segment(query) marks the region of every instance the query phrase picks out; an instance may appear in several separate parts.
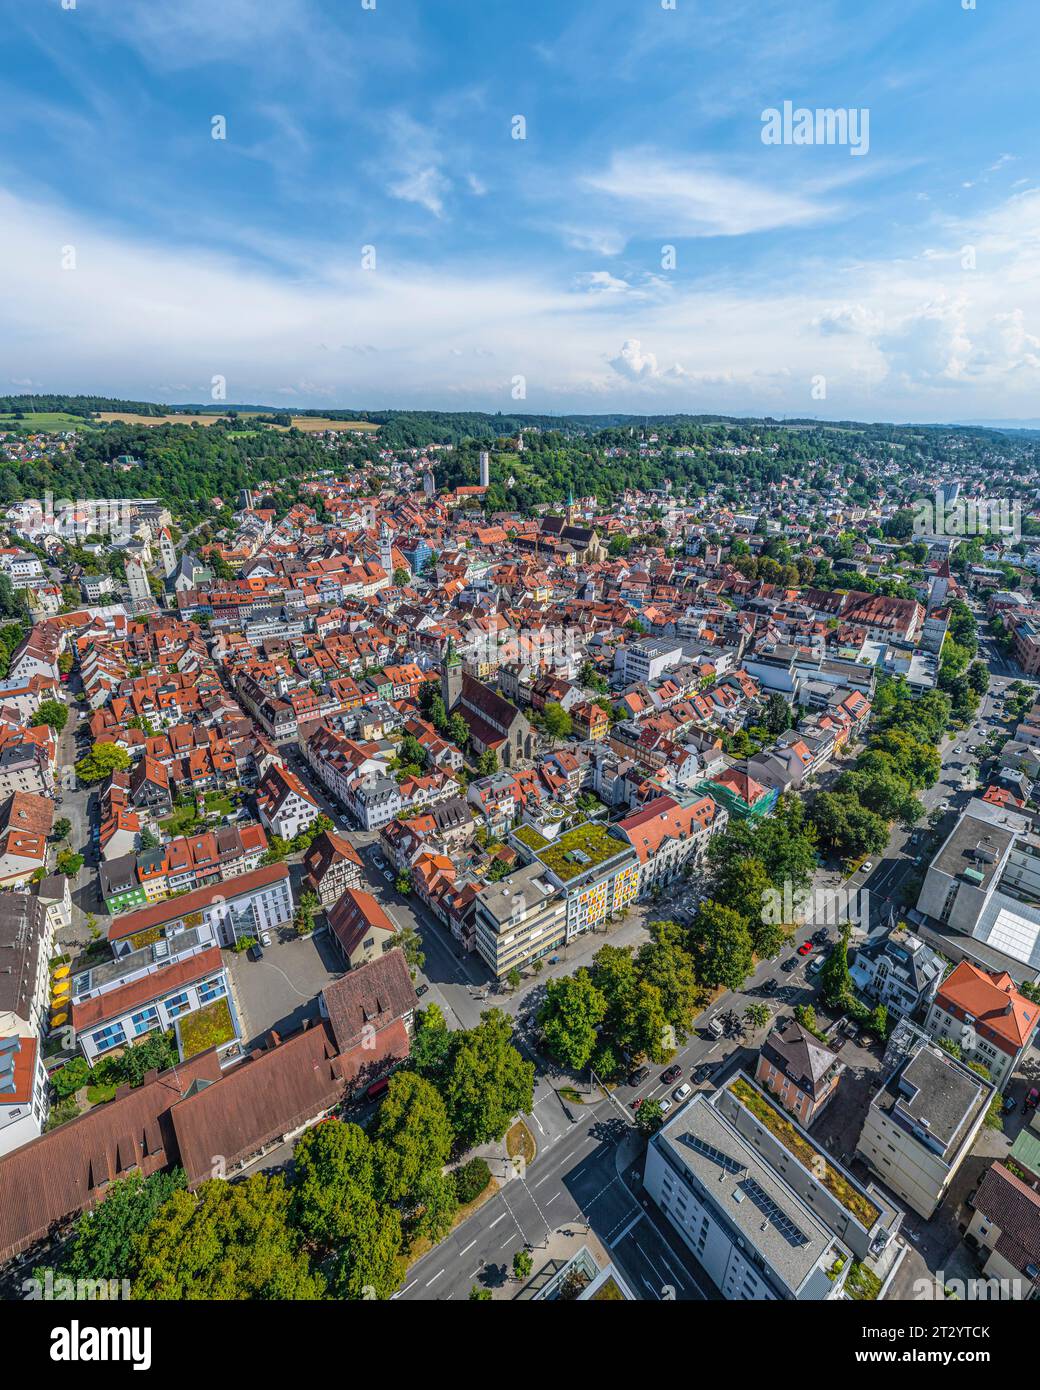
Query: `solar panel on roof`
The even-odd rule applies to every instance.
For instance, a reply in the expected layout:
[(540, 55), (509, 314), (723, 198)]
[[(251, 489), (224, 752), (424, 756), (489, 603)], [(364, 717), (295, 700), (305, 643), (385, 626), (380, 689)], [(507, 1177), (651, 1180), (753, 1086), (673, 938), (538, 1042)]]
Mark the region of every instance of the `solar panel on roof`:
[(763, 1212), (778, 1231), (791, 1245), (800, 1247), (808, 1243), (808, 1237), (787, 1216), (782, 1210), (756, 1181), (750, 1177), (745, 1179), (741, 1185), (756, 1206)]
[(703, 1156), (722, 1167), (728, 1172), (735, 1174), (743, 1170), (744, 1165), (705, 1141), (695, 1136), (690, 1136), (690, 1142), (693, 1148)]

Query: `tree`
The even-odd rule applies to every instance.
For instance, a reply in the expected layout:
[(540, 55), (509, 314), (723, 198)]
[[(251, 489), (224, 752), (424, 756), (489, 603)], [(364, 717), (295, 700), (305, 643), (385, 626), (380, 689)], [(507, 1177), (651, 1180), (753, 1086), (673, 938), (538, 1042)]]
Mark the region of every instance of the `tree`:
[(822, 842), (844, 858), (850, 860), (881, 852), (887, 844), (889, 831), (887, 822), (879, 815), (863, 806), (855, 796), (847, 793), (822, 792), (816, 797), (813, 808), (813, 818)]
[(294, 927), (298, 936), (308, 936), (314, 931), (317, 914), (321, 909), (320, 898), (311, 890), (304, 890), (301, 894), (294, 917)]
[(533, 1259), (528, 1249), (519, 1249), (514, 1254), (512, 1264), (514, 1277), (519, 1281), (523, 1281), (530, 1277), (533, 1267)]
[(58, 699), (49, 699), (41, 702), (30, 720), (30, 726), (48, 725), (58, 733), (62, 732), (68, 720), (68, 707)]
[(307, 1129), (294, 1148), (292, 1207), (292, 1220), (307, 1237), (321, 1247), (330, 1248), (342, 1242), (350, 1230), (349, 1206), (361, 1196), (373, 1196), (376, 1188), (376, 1154), (367, 1134), (357, 1125), (333, 1119)]
[(472, 1285), (467, 1301), (491, 1301), (493, 1297), (491, 1290), (476, 1285)]
[(78, 1218), (71, 1241), (66, 1248), (58, 1270), (59, 1275), (73, 1280), (134, 1279), (138, 1270), (137, 1238), (146, 1232), (157, 1214), (174, 1193), (186, 1185), (182, 1170), (176, 1169), (169, 1173), (157, 1172), (145, 1179), (137, 1172), (114, 1182), (98, 1205)]
[(113, 743), (95, 743), (89, 752), (74, 765), (79, 781), (90, 784), (102, 781), (113, 772), (127, 770), (131, 762), (130, 756), (124, 749)]
[(85, 862), (82, 855), (75, 852), (70, 849), (62, 850), (57, 856), (56, 865), (58, 872), (70, 878), (76, 877)]
[(493, 776), (498, 770), (498, 760), (497, 755), (494, 750), (490, 748), (481, 753), (477, 761), (477, 770), (479, 775), (484, 776)]
[(410, 872), (406, 870), (398, 874), (395, 881), (395, 887), (397, 892), (403, 896), (409, 896), (413, 889), (413, 880)]
[(323, 1278), (312, 1271), (306, 1254), (300, 1249), (299, 1236), (288, 1223), (290, 1195), (282, 1178), (256, 1175), (236, 1184), (213, 1179), (193, 1192), (175, 1191), (140, 1238), (137, 1273), (132, 1290), (134, 1300), (308, 1300), (321, 1298), (326, 1290)]
[(449, 716), (447, 724), (447, 737), (461, 750), (465, 750), (470, 737), (468, 727), (462, 715), (456, 712)]
[(572, 732), (573, 724), (571, 716), (558, 702), (548, 702), (543, 711), (544, 726), (547, 733), (554, 739), (561, 739), (566, 737)]
[(393, 1076), (379, 1112), (374, 1134), (377, 1151), (382, 1194), (391, 1202), (400, 1202), (416, 1187), (422, 1177), (430, 1171), (440, 1172), (447, 1161), (452, 1148), (453, 1136), (443, 1101), (434, 1086), (413, 1072), (403, 1071)]
[(699, 975), (703, 984), (712, 989), (722, 986), (732, 990), (740, 990), (753, 968), (753, 951), (751, 937), (746, 920), (732, 909), (708, 899), (700, 906), (693, 927), (693, 934), (700, 947)]
[[(399, 929), (394, 938), (394, 944), (402, 949), (412, 978), (423, 969), (426, 957), (424, 952), (422, 939), (414, 927), (406, 926)], [(398, 880), (398, 891), (404, 893), (411, 891), (411, 880), (409, 875), (407, 888), (400, 887), (401, 879)]]
[(460, 1144), (467, 1147), (502, 1139), (516, 1113), (530, 1110), (533, 1099), (534, 1068), (532, 1063), (524, 1061), (511, 1043), (512, 1027), (509, 1019), (499, 1010), (484, 1011), (478, 1027), (453, 1035), (451, 1054), (443, 1084), (443, 1094), (452, 1126)]
[(54, 823), (52, 829), (52, 834), (55, 839), (59, 841), (66, 839), (71, 831), (71, 821), (65, 817), (60, 817)]
[(665, 1017), (680, 1042), (686, 1042), (693, 1019), (701, 1007), (701, 993), (696, 977), (694, 960), (685, 948), (686, 934), (683, 928), (673, 921), (660, 921), (649, 924), (650, 940), (642, 945), (635, 959), (636, 970), (642, 981), (658, 989)]
[(597, 1030), (607, 1011), (607, 1000), (594, 985), (587, 969), (581, 968), (574, 975), (548, 981), (545, 988), (545, 1000), (537, 1017), (548, 1051), (564, 1066), (577, 1072), (587, 1065), (597, 1043)]
[(791, 708), (779, 693), (774, 691), (768, 696), (763, 710), (762, 721), (768, 732), (775, 737), (786, 731), (791, 725)]
[(751, 1029), (762, 1029), (770, 1022), (771, 1012), (768, 1006), (763, 1003), (752, 1003), (744, 1010), (744, 1020)]
[(509, 970), (506, 979), (510, 988), (513, 992), (519, 987), (522, 981), (521, 973), (518, 967), (514, 966)]
[(451, 1036), (440, 1007), (434, 1002), (425, 1009), (416, 1011), (414, 1027), (415, 1031), (408, 1063), (422, 1078), (439, 1085), (447, 1067), (451, 1044)]
[(491, 1180), (490, 1169), (485, 1159), (475, 1157), (456, 1170), (454, 1175), (457, 1196), (460, 1203), (467, 1205), (474, 1201), (486, 1191)]
[(845, 1008), (856, 1001), (848, 965), (848, 944), (851, 933), (851, 927), (846, 923), (841, 929), (839, 940), (825, 960), (819, 976), (822, 997), (832, 1008)]
[(659, 1129), (664, 1118), (660, 1100), (650, 1097), (643, 1101), (636, 1114), (637, 1126), (643, 1133), (649, 1135)]
[(457, 1214), (459, 1205), (454, 1175), (430, 1169), (419, 1178), (411, 1194), (413, 1215), (412, 1224), (415, 1234), (435, 1244), (451, 1230)]
[(396, 1209), (379, 1205), (372, 1197), (362, 1194), (351, 1203), (348, 1234), (333, 1273), (332, 1285), (335, 1296), (341, 1299), (358, 1300), (374, 1298), (384, 1300), (389, 1299), (400, 1285), (405, 1266), (401, 1257), (402, 1235), (400, 1216)]
[(393, 584), (399, 587), (404, 587), (409, 583), (411, 576), (409, 570), (400, 566), (393, 569), (392, 580)]

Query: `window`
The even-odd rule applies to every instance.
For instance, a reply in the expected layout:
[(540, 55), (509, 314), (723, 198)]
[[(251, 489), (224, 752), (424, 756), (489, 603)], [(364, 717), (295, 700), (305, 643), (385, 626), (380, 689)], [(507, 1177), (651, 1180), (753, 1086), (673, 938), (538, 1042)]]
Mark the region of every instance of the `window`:
[(159, 1026), (159, 1017), (157, 1007), (150, 1006), (145, 1009), (131, 1016), (131, 1022), (135, 1037), (146, 1033)]
[(227, 993), (225, 981), (219, 976), (201, 983), (198, 991), (200, 1003), (205, 1004), (223, 996)]
[(170, 1019), (175, 1019), (189, 1010), (189, 994), (185, 991), (167, 998), (164, 1003), (167, 1014)]
[(110, 1025), (93, 1034), (92, 1038), (96, 1051), (102, 1052), (123, 1044), (126, 1040), (125, 1030), (121, 1021)]

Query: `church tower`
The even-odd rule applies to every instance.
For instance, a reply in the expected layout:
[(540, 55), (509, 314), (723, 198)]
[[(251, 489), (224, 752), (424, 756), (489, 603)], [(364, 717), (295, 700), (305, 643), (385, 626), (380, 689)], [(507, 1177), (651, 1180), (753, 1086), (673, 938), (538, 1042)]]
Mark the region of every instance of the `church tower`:
[(462, 689), (462, 661), (455, 650), (453, 640), (449, 637), (447, 651), (442, 665), (441, 678), (442, 696), (446, 710), (450, 713), (461, 699)]
[(380, 541), (379, 560), (380, 564), (388, 576), (392, 576), (393, 569), (391, 533), (384, 519), (380, 531)]

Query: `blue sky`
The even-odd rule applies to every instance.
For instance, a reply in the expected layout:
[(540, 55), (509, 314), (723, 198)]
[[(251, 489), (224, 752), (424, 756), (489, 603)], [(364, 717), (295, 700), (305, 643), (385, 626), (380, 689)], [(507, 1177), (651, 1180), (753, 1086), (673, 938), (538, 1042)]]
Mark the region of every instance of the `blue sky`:
[[(226, 378), (228, 399), (288, 405), (558, 411), (712, 411), (925, 420), (1035, 418), (1040, 371), (1040, 178), (1035, 101), (1035, 0), (871, 0), (674, 0), (462, 0), (256, 0), (0, 1), (5, 53), (0, 88), (0, 390), (79, 390), (170, 401), (207, 400), (214, 376)], [(869, 112), (869, 146), (763, 144), (762, 112), (784, 105)], [(512, 139), (514, 116), (524, 117), (527, 139)], [(214, 117), (226, 120), (226, 140), (212, 139)], [(363, 268), (362, 247), (375, 248), (375, 268)]]

